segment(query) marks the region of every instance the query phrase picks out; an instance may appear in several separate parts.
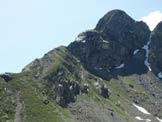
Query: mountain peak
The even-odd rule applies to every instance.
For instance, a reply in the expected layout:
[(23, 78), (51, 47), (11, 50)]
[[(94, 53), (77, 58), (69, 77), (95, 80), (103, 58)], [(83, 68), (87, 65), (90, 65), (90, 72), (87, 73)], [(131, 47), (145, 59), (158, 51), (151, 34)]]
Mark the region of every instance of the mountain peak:
[[(133, 71), (131, 67), (127, 65), (131, 64), (135, 66), (139, 64), (134, 64), (130, 63), (132, 59), (133, 60), (134, 60), (133, 56), (133, 52), (138, 49), (142, 49), (143, 46), (146, 45), (149, 40), (150, 35), (150, 31), (148, 27), (145, 23), (136, 21), (134, 20), (122, 10), (112, 10), (100, 19), (95, 29), (93, 30), (87, 31), (80, 34), (78, 36), (68, 47), (69, 51), (74, 55), (80, 59), (88, 70), (96, 73), (105, 78), (105, 76), (108, 77), (107, 73), (108, 74), (112, 74), (106, 71), (113, 72), (113, 74), (120, 69), (125, 70), (121, 72), (123, 73), (124, 71), (126, 75), (127, 73), (125, 72), (132, 73), (141, 73), (147, 69), (148, 68), (143, 65), (143, 58), (141, 62), (141, 67), (140, 67), (136, 70)], [(141, 51), (142, 58), (146, 55)], [(125, 67), (123, 68), (116, 68), (120, 66), (120, 65)], [(135, 67), (133, 67), (133, 69), (135, 69)]]
[(99, 31), (105, 32), (112, 31), (114, 31), (111, 29), (115, 28), (113, 29), (120, 29), (124, 27), (130, 28), (129, 27), (130, 25), (135, 22), (130, 16), (126, 14), (127, 13), (121, 10), (115, 9), (117, 10), (113, 10), (109, 12), (104, 16), (100, 19), (95, 29)]

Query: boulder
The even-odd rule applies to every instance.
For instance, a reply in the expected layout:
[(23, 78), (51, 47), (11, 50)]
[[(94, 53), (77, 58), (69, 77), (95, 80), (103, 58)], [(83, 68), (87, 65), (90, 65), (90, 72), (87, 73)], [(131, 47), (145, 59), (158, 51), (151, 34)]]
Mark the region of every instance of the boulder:
[(43, 103), (46, 105), (49, 104), (49, 100), (45, 99), (44, 101), (43, 99)]
[(109, 98), (110, 96), (110, 92), (108, 88), (106, 86), (102, 85), (100, 91), (101, 96), (103, 96), (105, 98)]
[(69, 103), (74, 102), (75, 102), (75, 96), (79, 94), (80, 94), (80, 86), (77, 82), (73, 81), (65, 80), (60, 80), (59, 85), (58, 83), (57, 87), (55, 87), (54, 91), (56, 95), (56, 102), (63, 107), (67, 107)]
[(82, 94), (83, 93), (86, 93), (86, 95), (89, 91), (89, 85), (88, 84), (84, 84), (84, 85), (81, 89)]
[(6, 81), (7, 82), (11, 81), (13, 78), (11, 74), (9, 73), (3, 73), (5, 74), (0, 74), (0, 77)]

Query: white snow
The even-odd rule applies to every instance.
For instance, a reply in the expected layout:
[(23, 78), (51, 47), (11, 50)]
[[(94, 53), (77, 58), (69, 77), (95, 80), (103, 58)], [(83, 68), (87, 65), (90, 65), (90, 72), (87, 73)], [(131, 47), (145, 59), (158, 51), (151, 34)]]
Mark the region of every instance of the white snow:
[(141, 49), (144, 49), (146, 52), (146, 58), (144, 62), (147, 67), (148, 67), (149, 71), (152, 71), (150, 65), (150, 63), (148, 61), (149, 53), (150, 49), (149, 51), (149, 46), (151, 42), (151, 37), (152, 33), (150, 36), (150, 38), (146, 45), (143, 45), (145, 46)]
[(151, 120), (149, 119), (145, 119), (146, 122), (151, 122)]
[(70, 86), (69, 89), (72, 90), (73, 90), (73, 86)]
[(133, 53), (134, 55), (138, 53), (139, 51), (139, 49), (136, 49)]
[(161, 78), (162, 78), (162, 72), (160, 72), (159, 74), (158, 72), (158, 77)]
[(138, 117), (134, 117), (138, 120), (143, 121), (145, 119), (140, 118), (142, 117), (136, 116)]
[(133, 103), (132, 105), (138, 109), (138, 110), (144, 114), (149, 115), (151, 115), (146, 109), (137, 105)]
[(124, 67), (126, 65), (122, 64), (116, 67), (115, 68), (115, 69), (119, 69)]
[(75, 41), (79, 42), (80, 41), (81, 41), (86, 37), (83, 35), (78, 35), (80, 36), (76, 37)]
[(107, 40), (103, 40), (104, 43), (109, 43)]
[(138, 116), (134, 118), (138, 119), (137, 120), (148, 122), (152, 122), (151, 121), (150, 119), (144, 119)]
[(84, 41), (83, 39), (82, 43), (86, 43), (85, 39)]
[(78, 37), (76, 37), (75, 41), (79, 42), (86, 43), (86, 40), (83, 39), (85, 39), (85, 35), (78, 35)]
[(161, 119), (158, 117), (155, 118), (160, 122), (162, 122), (162, 119)]

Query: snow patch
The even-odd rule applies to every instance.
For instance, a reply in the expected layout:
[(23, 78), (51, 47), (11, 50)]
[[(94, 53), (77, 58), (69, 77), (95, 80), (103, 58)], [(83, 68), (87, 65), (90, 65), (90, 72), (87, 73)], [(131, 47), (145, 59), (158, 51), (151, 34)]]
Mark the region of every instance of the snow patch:
[(85, 36), (83, 35), (78, 35), (80, 36), (76, 37), (75, 41), (77, 41), (78, 42), (83, 40), (84, 38), (85, 40)]
[(137, 105), (133, 103), (132, 105), (138, 109), (138, 110), (144, 114), (149, 115), (151, 115), (146, 109)]
[(134, 118), (138, 119), (137, 120), (148, 122), (152, 122), (151, 121), (150, 119), (144, 119), (138, 116)]
[(147, 67), (149, 70), (150, 71), (152, 71), (150, 65), (150, 63), (148, 61), (149, 54), (150, 50), (149, 51), (149, 46), (151, 42), (151, 36), (150, 34), (150, 38), (146, 45), (145, 45), (141, 48), (144, 49), (146, 52), (146, 58), (144, 62)]
[(151, 120), (149, 119), (145, 119), (146, 122), (151, 122)]
[(145, 119), (140, 118), (142, 117), (136, 116), (138, 117), (134, 117), (138, 120), (143, 121)]
[(103, 40), (103, 43), (110, 43), (106, 40)]
[(158, 72), (158, 77), (161, 78), (162, 78), (162, 72), (160, 72), (159, 74)]
[(82, 43), (86, 43), (85, 39), (84, 41), (83, 39)]
[(134, 55), (138, 53), (139, 51), (139, 49), (136, 49), (133, 53)]
[(69, 89), (72, 90), (73, 90), (73, 86), (70, 86)]
[(124, 68), (125, 64), (122, 64), (116, 67), (114, 68), (117, 69)]
[(160, 122), (162, 122), (162, 119), (161, 119), (158, 117), (155, 118)]

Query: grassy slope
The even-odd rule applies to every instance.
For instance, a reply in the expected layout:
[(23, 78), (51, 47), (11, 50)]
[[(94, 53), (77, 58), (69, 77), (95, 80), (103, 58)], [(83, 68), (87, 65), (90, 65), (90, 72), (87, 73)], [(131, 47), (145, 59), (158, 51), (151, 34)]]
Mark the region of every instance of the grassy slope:
[[(15, 103), (15, 94), (17, 89), (19, 89), (21, 91), (20, 96), (21, 102), (23, 106), (23, 109), (21, 113), (22, 122), (64, 122), (64, 119), (66, 119), (66, 122), (73, 122), (72, 116), (71, 116), (69, 112), (56, 104), (55, 101), (51, 100), (48, 101), (50, 101), (49, 104), (46, 105), (43, 103), (44, 97), (39, 90), (38, 85), (35, 81), (25, 81), (17, 79), (16, 79), (6, 84), (5, 81), (0, 80), (1, 86), (1, 88), (4, 87), (8, 89), (12, 90), (12, 92), (11, 96), (7, 97), (6, 98), (6, 93), (4, 93), (4, 90), (0, 92), (0, 94), (2, 106), (0, 106), (2, 108), (0, 112), (0, 120), (5, 122), (8, 120), (13, 121), (14, 119), (15, 109), (16, 105), (12, 105)], [(10, 112), (6, 113), (5, 112), (5, 108), (9, 108), (11, 109)], [(13, 103), (12, 101), (9, 97), (13, 97)], [(3, 82), (4, 86), (2, 84)]]
[[(20, 89), (21, 93), (20, 95), (21, 99), (21, 102), (23, 106), (22, 115), (21, 113), (22, 122), (74, 122), (75, 120), (73, 116), (68, 110), (61, 107), (53, 100), (49, 98), (48, 99), (50, 102), (46, 105), (42, 102), (46, 97), (42, 95), (42, 91), (46, 88), (41, 82), (46, 82), (44, 81), (38, 81), (32, 78), (33, 77), (27, 73), (35, 73), (35, 69), (31, 69), (31, 71), (25, 72), (15, 75), (15, 79), (7, 83), (0, 78), (0, 100), (1, 98), (0, 105), (0, 120), (6, 122), (6, 120), (10, 120), (11, 122), (14, 120), (15, 108), (16, 108), (15, 101), (15, 94), (17, 89)], [(97, 77), (90, 74), (85, 75), (83, 79), (77, 79), (76, 75), (80, 74), (82, 69), (85, 72), (80, 63), (78, 63), (77, 59), (70, 54), (64, 47), (60, 47), (59, 50), (54, 51), (51, 58), (55, 59), (55, 63), (51, 65), (46, 73), (42, 75), (46, 78), (54, 72), (56, 72), (58, 67), (63, 67), (65, 71), (65, 77), (68, 79), (79, 82), (82, 85), (88, 83), (90, 87), (90, 92), (87, 94), (78, 95), (77, 98), (80, 99), (92, 99), (95, 103), (104, 107), (110, 106), (121, 116), (128, 122), (132, 122), (136, 120), (132, 117), (127, 114), (127, 108), (129, 107), (127, 103), (131, 103), (131, 99), (129, 98), (129, 94), (126, 89), (129, 89), (132, 93), (140, 95), (142, 97), (147, 95), (143, 88), (142, 88), (134, 81), (130, 80), (126, 77), (121, 77), (117, 80), (114, 79), (110, 81), (105, 81)], [(94, 84), (98, 80), (100, 84), (106, 85), (111, 90), (111, 94), (110, 99), (106, 99), (102, 97), (99, 93), (99, 91)], [(70, 72), (67, 65), (70, 65), (74, 69), (74, 73)], [(42, 65), (47, 65), (46, 62), (49, 59), (43, 58), (43, 61)], [(117, 107), (116, 103), (120, 101), (121, 105)], [(9, 108), (9, 112), (6, 112), (5, 108)], [(130, 88), (130, 84), (133, 85), (133, 88)]]

